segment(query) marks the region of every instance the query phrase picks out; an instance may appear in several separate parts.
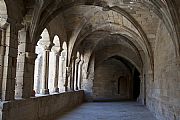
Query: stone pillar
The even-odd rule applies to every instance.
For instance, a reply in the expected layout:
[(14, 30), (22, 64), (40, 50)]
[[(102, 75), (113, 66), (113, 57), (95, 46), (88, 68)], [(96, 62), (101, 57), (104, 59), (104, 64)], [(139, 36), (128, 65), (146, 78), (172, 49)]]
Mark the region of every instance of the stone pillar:
[(78, 81), (78, 88), (81, 89), (81, 81), (82, 77), (81, 79), (82, 73), (82, 66), (84, 62), (82, 59), (79, 63), (78, 70), (78, 79), (77, 77)]
[(79, 89), (78, 86), (78, 68), (80, 60), (78, 57), (75, 61), (74, 74), (74, 87), (77, 91)]
[[(70, 84), (71, 86), (70, 82), (71, 84), (71, 78), (72, 74), (71, 71), (71, 67), (66, 67), (66, 72), (67, 70), (66, 75), (66, 79), (64, 87), (65, 85), (65, 91), (68, 91), (68, 85), (69, 83), (69, 87), (71, 87)], [(69, 88), (69, 89), (70, 89), (70, 88)]]
[(37, 56), (37, 54), (30, 52), (26, 52), (26, 63), (24, 69), (25, 67), (24, 79), (23, 94), (23, 96), (21, 97), (26, 98), (33, 97), (35, 96), (34, 85), (34, 74), (35, 60)]
[(28, 44), (29, 38), (27, 32), (25, 28), (24, 28), (19, 31), (19, 40), (18, 51), (16, 75), (16, 79), (15, 96), (17, 98), (31, 98), (29, 97), (34, 96), (33, 86), (34, 80), (34, 65), (36, 57), (36, 55), (35, 53), (27, 52), (27, 48), (29, 45), (31, 49), (32, 46), (29, 42)]
[(38, 53), (37, 57), (35, 61), (34, 77), (34, 88), (37, 94), (40, 94), (41, 85), (42, 75), (42, 57), (43, 57), (41, 53)]
[(55, 59), (54, 70), (55, 70), (54, 77), (54, 92), (57, 92), (58, 94), (59, 90), (58, 85), (58, 81), (59, 67), (59, 52), (55, 52), (54, 50)]
[(144, 105), (147, 105), (145, 104), (149, 102), (146, 102), (150, 99), (148, 98), (152, 96), (152, 87), (150, 87), (155, 85), (153, 85), (154, 83), (154, 75), (153, 71), (147, 71), (145, 75), (144, 76)]
[(139, 102), (143, 104), (144, 104), (144, 82), (143, 75), (141, 75), (139, 76), (140, 80), (140, 94), (138, 99), (138, 103)]
[(18, 37), (19, 41), (18, 39), (19, 43), (18, 48), (17, 65), (16, 74), (16, 79), (15, 94), (15, 98), (22, 98), (24, 81), (25, 65), (26, 64), (25, 61), (26, 43), (27, 45), (26, 40), (26, 31), (24, 27), (22, 30), (20, 30), (18, 34), (19, 34), (19, 39)]
[[(64, 72), (63, 68), (64, 58), (62, 55), (58, 58), (60, 58), (59, 61), (59, 75), (58, 82), (59, 80), (58, 84), (60, 85), (58, 85), (61, 92), (64, 92), (65, 90), (64, 86), (65, 88), (65, 79), (63, 79), (63, 70)], [(67, 69), (65, 68), (64, 68), (65, 70)]]
[(43, 52), (43, 62), (42, 66), (43, 64), (42, 68), (43, 66), (42, 71), (42, 83), (41, 90), (41, 94), (49, 94), (48, 83), (49, 68), (49, 55), (50, 51), (49, 48), (45, 48), (45, 50)]
[(71, 74), (72, 72), (70, 79), (70, 90), (74, 91), (74, 73), (75, 67), (74, 69), (75, 64), (75, 60), (73, 56), (71, 66)]
[(5, 42), (4, 44), (5, 40), (5, 30), (1, 29), (0, 32), (0, 100), (1, 98), (2, 91), (2, 87), (3, 73), (4, 60), (5, 52)]
[(15, 83), (16, 71), (16, 63), (17, 55), (18, 39), (18, 34), (17, 25), (16, 27), (14, 22), (13, 24), (9, 24), (7, 29), (6, 30), (6, 37), (5, 35), (6, 40), (5, 40), (6, 42), (4, 47), (5, 47), (4, 61), (3, 66), (3, 72), (2, 89), (2, 95), (1, 99), (4, 101), (7, 101), (14, 100)]

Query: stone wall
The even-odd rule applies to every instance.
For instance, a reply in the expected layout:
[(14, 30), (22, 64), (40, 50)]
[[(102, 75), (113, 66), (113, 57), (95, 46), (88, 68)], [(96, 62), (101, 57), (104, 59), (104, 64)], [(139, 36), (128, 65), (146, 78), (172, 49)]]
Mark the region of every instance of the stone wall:
[[(99, 65), (97, 67), (95, 70), (95, 78), (93, 84), (93, 99), (96, 100), (127, 100), (131, 98), (132, 92), (131, 94), (132, 88), (132, 79), (130, 79), (130, 76), (131, 74), (127, 67), (121, 62), (119, 60), (113, 59), (109, 59), (103, 62)], [(120, 78), (121, 76), (121, 80)], [(118, 87), (119, 85), (119, 89)]]
[(159, 120), (180, 120), (180, 76), (179, 72), (180, 70), (177, 64), (177, 58), (175, 54), (175, 50), (173, 42), (164, 25), (161, 23), (159, 27), (159, 29), (157, 33), (157, 38), (155, 46), (154, 63), (154, 81), (150, 79), (149, 80), (147, 75), (146, 79), (147, 77), (147, 104), (148, 108), (152, 111)]
[(1, 120), (50, 120), (54, 119), (60, 114), (82, 103), (84, 99), (84, 91), (77, 91), (75, 92), (69, 92), (58, 94), (57, 94), (46, 96), (37, 97), (24, 100), (23, 99), (10, 102), (1, 102)]

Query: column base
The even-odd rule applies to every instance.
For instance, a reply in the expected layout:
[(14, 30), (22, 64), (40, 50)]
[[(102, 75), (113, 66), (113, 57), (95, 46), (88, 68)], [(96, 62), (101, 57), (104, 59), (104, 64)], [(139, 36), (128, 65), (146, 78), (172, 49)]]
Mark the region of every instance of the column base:
[(78, 86), (77, 88), (76, 86), (76, 90), (79, 90)]
[(69, 91), (68, 90), (68, 87), (66, 85), (65, 87), (65, 92)]
[(54, 90), (52, 90), (56, 93), (59, 93), (59, 88), (54, 88)]
[(44, 95), (49, 94), (49, 89), (41, 89), (40, 93)]
[(31, 97), (35, 97), (36, 92), (34, 91), (36, 90), (32, 90)]

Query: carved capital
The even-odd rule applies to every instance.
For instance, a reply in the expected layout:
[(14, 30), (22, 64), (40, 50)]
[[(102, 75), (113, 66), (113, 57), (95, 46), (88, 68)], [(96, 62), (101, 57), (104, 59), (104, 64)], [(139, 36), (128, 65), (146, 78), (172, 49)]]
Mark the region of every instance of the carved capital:
[(27, 60), (26, 58), (27, 62), (32, 63), (34, 64), (36, 57), (37, 59), (37, 54), (35, 53), (27, 52), (25, 53)]
[(75, 62), (75, 64), (77, 64), (81, 61), (80, 60), (78, 57)]
[(5, 28), (5, 27), (7, 23), (7, 15), (0, 15), (0, 28), (3, 28), (1, 29)]

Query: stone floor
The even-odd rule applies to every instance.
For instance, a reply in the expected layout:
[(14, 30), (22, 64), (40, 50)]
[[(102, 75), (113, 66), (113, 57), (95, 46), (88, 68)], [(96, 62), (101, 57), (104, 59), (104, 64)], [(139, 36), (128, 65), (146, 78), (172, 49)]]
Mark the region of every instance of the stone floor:
[(154, 116), (148, 111), (149, 110), (142, 105), (141, 105), (135, 102), (97, 102), (93, 103), (85, 103), (77, 108), (71, 111), (66, 113), (62, 116), (55, 120), (156, 120)]

